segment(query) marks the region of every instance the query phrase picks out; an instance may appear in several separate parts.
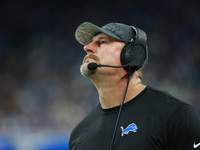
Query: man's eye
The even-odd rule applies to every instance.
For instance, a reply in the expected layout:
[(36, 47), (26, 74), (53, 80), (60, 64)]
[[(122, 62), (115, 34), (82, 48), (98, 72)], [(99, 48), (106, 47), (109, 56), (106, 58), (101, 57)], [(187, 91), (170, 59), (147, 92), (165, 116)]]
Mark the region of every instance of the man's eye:
[(106, 44), (106, 41), (102, 40), (101, 39), (100, 44)]

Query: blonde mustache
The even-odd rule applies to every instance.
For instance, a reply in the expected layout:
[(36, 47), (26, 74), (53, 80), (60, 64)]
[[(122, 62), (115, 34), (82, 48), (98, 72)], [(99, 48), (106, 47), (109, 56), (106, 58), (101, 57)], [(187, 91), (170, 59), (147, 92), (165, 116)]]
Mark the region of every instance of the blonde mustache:
[(99, 63), (99, 59), (96, 55), (92, 54), (87, 54), (84, 58), (82, 62), (83, 63), (85, 63), (88, 58), (94, 59), (97, 63)]

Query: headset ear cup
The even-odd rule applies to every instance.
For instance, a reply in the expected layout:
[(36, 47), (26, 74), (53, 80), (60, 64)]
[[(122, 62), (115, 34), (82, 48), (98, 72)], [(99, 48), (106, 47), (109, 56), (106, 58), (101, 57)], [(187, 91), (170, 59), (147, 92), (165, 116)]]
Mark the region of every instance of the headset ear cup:
[(125, 46), (127, 45), (125, 45), (122, 50), (121, 53), (120, 60), (121, 58), (121, 64), (124, 65), (126, 64), (126, 50)]
[[(121, 58), (120, 56), (121, 61), (121, 64), (124, 65), (128, 64), (129, 63), (127, 59), (127, 54), (128, 48), (126, 47), (130, 47), (129, 44), (131, 43), (127, 43), (123, 48), (121, 52)], [(127, 72), (129, 69), (129, 67), (124, 67), (124, 68)]]
[[(139, 44), (135, 44), (134, 42), (130, 42), (126, 44), (123, 48), (121, 52), (121, 61), (122, 65), (125, 65), (131, 62), (139, 62), (137, 66), (133, 66), (131, 69), (134, 71), (135, 70), (137, 70), (142, 67), (143, 64), (145, 60), (146, 56), (146, 51), (143, 45)], [(129, 71), (129, 67), (125, 67), (123, 68), (127, 71)]]
[[(123, 48), (121, 54), (121, 61), (122, 65), (125, 65), (131, 62), (136, 60), (134, 56), (134, 47), (135, 43), (133, 42), (128, 42), (130, 43), (126, 43), (126, 44)], [(129, 66), (123, 68), (127, 71), (129, 71)], [(136, 69), (134, 68), (136, 67), (132, 67), (132, 70)]]

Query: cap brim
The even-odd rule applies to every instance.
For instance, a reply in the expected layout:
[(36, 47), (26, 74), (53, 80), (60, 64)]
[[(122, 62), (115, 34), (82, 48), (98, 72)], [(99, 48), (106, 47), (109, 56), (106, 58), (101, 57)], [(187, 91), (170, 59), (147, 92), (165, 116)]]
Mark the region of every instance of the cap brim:
[(86, 45), (90, 43), (95, 35), (100, 32), (107, 34), (107, 35), (112, 37), (121, 41), (121, 39), (112, 33), (104, 29), (93, 24), (89, 22), (85, 22), (80, 25), (79, 26), (76, 31), (75, 34), (75, 36), (78, 42), (83, 45)]

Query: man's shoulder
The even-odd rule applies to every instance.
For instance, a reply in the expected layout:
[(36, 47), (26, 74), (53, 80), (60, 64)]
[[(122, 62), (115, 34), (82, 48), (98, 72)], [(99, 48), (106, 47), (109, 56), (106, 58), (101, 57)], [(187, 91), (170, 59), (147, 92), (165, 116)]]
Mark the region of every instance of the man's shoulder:
[(161, 90), (148, 86), (147, 89), (146, 96), (148, 96), (151, 100), (156, 102), (161, 103), (169, 104), (169, 105), (173, 104), (178, 106), (179, 105), (188, 105), (187, 103), (182, 100), (181, 100), (167, 92), (168, 91)]
[(194, 107), (187, 103), (182, 100), (179, 99), (174, 96), (173, 96), (169, 93), (165, 91), (159, 90), (155, 88), (149, 87), (147, 87), (147, 92), (146, 90), (145, 99), (147, 100), (144, 100), (147, 105), (147, 107), (151, 107), (151, 111), (152, 109), (154, 113), (155, 112), (162, 114), (162, 113), (170, 115), (171, 113), (171, 115), (176, 112), (176, 111), (180, 109), (181, 110), (190, 109)]
[(72, 132), (79, 132), (79, 130), (84, 130), (84, 128), (88, 128), (88, 125), (92, 124), (90, 123), (93, 122), (95, 118), (97, 118), (98, 113), (99, 105), (98, 105), (92, 109), (83, 119), (79, 122), (73, 130)]

